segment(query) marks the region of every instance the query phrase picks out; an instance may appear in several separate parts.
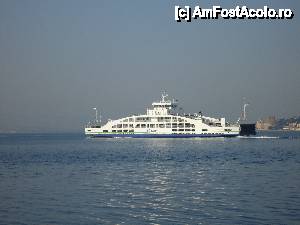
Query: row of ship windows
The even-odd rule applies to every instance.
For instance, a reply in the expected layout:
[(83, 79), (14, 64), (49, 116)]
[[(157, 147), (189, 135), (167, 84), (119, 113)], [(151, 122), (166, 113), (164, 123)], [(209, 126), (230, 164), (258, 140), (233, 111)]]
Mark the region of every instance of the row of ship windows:
[(136, 124), (134, 127), (134, 124), (121, 124), (113, 125), (112, 128), (145, 128), (178, 128), (193, 128), (196, 126), (193, 124), (187, 123), (183, 124), (185, 123), (168, 123), (166, 124)]
[[(181, 129), (175, 130), (177, 129), (173, 129), (172, 128), (173, 134), (177, 134), (179, 133), (174, 133), (175, 132), (179, 132), (190, 131), (195, 132), (195, 129)], [(134, 133), (134, 130), (112, 130), (112, 133), (125, 133), (129, 132), (130, 133)], [(103, 133), (108, 133), (108, 130), (103, 130)], [(207, 133), (210, 134), (220, 134), (220, 135), (223, 133)], [(191, 133), (194, 134), (196, 133)]]
[[(132, 132), (133, 134), (134, 130), (112, 130), (113, 134), (114, 133), (118, 132), (116, 133), (128, 132)], [(108, 130), (103, 130), (104, 133), (108, 132)]]
[[(175, 129), (172, 129), (173, 133), (174, 131), (178, 132), (177, 131), (179, 132), (186, 131), (195, 131), (195, 129), (177, 129), (179, 130)], [(134, 132), (134, 130), (112, 130), (113, 133), (118, 132), (120, 133), (125, 132)], [(110, 132), (107, 130), (103, 130), (104, 133)]]
[[(172, 129), (172, 131), (195, 131), (195, 129), (177, 129), (179, 130), (175, 129)], [(123, 132), (134, 132), (134, 130), (123, 130)], [(122, 132), (122, 130), (112, 130), (112, 132)], [(203, 132), (207, 132), (209, 130), (207, 129), (202, 129)], [(232, 130), (230, 129), (226, 129), (224, 130), (228, 132)], [(103, 132), (108, 132), (108, 130), (103, 130)], [(87, 130), (90, 131), (92, 130)], [(214, 134), (213, 132), (212, 134)]]
[(135, 118), (130, 118), (122, 120), (122, 122), (135, 122), (133, 121), (138, 122), (151, 122), (153, 120), (159, 122), (171, 122), (172, 119), (172, 122), (187, 122), (187, 120), (182, 119), (184, 118), (170, 117), (137, 117)]
[(172, 129), (172, 131), (195, 131), (195, 129), (177, 129), (179, 130), (175, 129)]
[[(172, 131), (195, 131), (195, 129), (172, 129)], [(123, 130), (123, 132), (134, 132), (134, 130)], [(122, 130), (112, 130), (112, 132), (122, 132)], [(202, 131), (204, 131), (205, 132), (209, 130), (205, 129), (202, 129)], [(108, 130), (103, 130), (103, 132), (108, 132)]]

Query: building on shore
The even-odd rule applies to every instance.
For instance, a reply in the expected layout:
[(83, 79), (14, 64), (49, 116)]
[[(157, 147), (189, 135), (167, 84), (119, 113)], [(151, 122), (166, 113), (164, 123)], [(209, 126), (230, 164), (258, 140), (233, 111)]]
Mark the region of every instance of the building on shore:
[(262, 119), (256, 122), (256, 128), (259, 130), (268, 130), (272, 129), (275, 125), (276, 124), (276, 120), (275, 116), (269, 116), (269, 117)]
[(287, 123), (289, 124), (284, 127), (283, 126), (283, 130), (299, 131), (300, 131), (300, 123), (296, 122), (291, 122), (293, 123)]

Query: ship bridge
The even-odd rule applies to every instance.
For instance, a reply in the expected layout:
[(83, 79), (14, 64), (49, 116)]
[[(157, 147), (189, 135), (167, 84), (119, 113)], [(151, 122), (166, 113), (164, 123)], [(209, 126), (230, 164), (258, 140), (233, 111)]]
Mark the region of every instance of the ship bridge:
[(162, 94), (161, 101), (157, 102), (153, 102), (152, 105), (153, 108), (151, 109), (147, 109), (147, 115), (153, 115), (151, 116), (160, 115), (171, 115), (177, 112), (178, 101), (173, 99), (173, 101), (165, 99), (169, 96), (166, 94)]

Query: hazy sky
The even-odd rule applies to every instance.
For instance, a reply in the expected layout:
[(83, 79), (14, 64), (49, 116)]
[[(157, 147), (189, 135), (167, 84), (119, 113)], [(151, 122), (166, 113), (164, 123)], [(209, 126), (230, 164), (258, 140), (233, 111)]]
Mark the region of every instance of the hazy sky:
[[(250, 118), (255, 120), (270, 115), (278, 117), (288, 117), (300, 115), (300, 43), (299, 0), (271, 1), (221, 1), (137, 1), (89, 0), (85, 1), (39, 0), (0, 0), (0, 131), (38, 132), (59, 131), (81, 131), (85, 123), (94, 117), (93, 107), (100, 108), (104, 119), (114, 119), (132, 114), (143, 113), (153, 100), (160, 98), (161, 91), (165, 90), (171, 95), (180, 100), (186, 112), (196, 112), (200, 111), (209, 116), (224, 116), (233, 121), (239, 117), (242, 97), (246, 97), (251, 104), (249, 111)], [(291, 8), (295, 14), (293, 20), (197, 20), (190, 23), (178, 23), (174, 21), (174, 5), (199, 5), (203, 7), (211, 7), (215, 4), (227, 8), (245, 5), (256, 8), (266, 5), (273, 8)]]

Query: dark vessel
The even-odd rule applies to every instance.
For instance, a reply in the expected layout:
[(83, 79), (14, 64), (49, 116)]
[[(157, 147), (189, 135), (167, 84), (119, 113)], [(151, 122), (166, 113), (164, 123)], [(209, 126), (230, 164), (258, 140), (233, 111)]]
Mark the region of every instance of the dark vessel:
[(256, 135), (256, 124), (252, 124), (250, 123), (248, 124), (240, 124), (240, 135), (243, 136)]
[(240, 126), (240, 136), (245, 136), (256, 135), (256, 124), (254, 123), (247, 123), (246, 114), (246, 107), (250, 104), (246, 103), (245, 104), (245, 99), (244, 99), (241, 116), (239, 120)]

